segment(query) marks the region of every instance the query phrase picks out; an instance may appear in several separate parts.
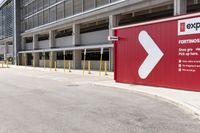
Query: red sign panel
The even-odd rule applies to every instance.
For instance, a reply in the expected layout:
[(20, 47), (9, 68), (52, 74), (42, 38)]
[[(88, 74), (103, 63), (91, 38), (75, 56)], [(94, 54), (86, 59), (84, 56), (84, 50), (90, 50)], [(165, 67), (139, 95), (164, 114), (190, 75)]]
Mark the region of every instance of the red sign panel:
[(115, 36), (119, 37), (119, 41), (115, 41), (115, 80), (118, 82), (147, 85), (154, 86), (159, 86), (187, 90), (200, 91), (200, 16), (193, 16), (182, 16), (175, 18), (171, 18), (138, 24), (123, 27), (119, 27), (115, 28)]

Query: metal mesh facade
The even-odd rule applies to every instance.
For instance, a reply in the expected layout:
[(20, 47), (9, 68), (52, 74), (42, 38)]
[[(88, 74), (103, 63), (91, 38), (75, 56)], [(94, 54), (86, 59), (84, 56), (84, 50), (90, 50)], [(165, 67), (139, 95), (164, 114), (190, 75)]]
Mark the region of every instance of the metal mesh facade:
[(21, 5), (21, 13), (22, 13), (21, 17), (22, 23), (21, 28), (22, 26), (22, 32), (26, 30), (32, 29), (32, 28), (36, 27), (64, 18), (78, 14), (95, 8), (100, 7), (107, 4), (117, 1), (118, 0), (21, 0), (22, 4)]
[(13, 16), (14, 18), (13, 13), (14, 13), (13, 8), (14, 10), (13, 6), (13, 2), (12, 0), (8, 0), (0, 9), (0, 40), (10, 37), (14, 36), (13, 35), (13, 28), (14, 26), (13, 21), (14, 19)]

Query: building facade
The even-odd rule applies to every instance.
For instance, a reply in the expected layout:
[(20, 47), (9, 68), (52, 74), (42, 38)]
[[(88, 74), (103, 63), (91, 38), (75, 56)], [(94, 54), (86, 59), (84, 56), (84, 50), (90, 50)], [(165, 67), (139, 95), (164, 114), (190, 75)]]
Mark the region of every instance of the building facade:
[[(54, 67), (55, 60), (59, 68), (70, 67), (74, 69), (81, 69), (84, 67), (87, 69), (88, 60), (91, 62), (91, 69), (99, 70), (100, 63), (103, 67), (107, 64), (107, 69), (113, 72), (113, 42), (107, 40), (109, 35), (113, 35), (112, 27), (118, 26), (162, 18), (168, 17), (200, 11), (200, 0), (4, 0), (0, 8), (0, 54), (5, 61), (9, 57), (13, 57), (14, 61), (13, 63), (20, 65), (25, 65), (37, 67)], [(83, 62), (85, 58), (87, 62)], [(101, 64), (101, 59), (102, 59), (103, 63)]]

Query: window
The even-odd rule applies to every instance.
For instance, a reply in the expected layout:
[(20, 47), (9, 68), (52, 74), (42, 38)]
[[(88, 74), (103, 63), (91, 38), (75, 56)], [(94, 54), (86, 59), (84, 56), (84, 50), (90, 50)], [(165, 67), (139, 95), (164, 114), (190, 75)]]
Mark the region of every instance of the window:
[(83, 11), (82, 8), (82, 0), (74, 0), (74, 6), (73, 4), (74, 10), (74, 14), (77, 14)]
[(64, 3), (60, 3), (62, 4), (57, 5), (57, 20), (63, 18), (64, 18)]
[(34, 20), (33, 24), (34, 22), (33, 27), (37, 27), (38, 25), (38, 15), (36, 15), (32, 18), (34, 18), (33, 22)]
[(45, 8), (49, 6), (49, 0), (43, 0), (44, 9)]
[(67, 17), (73, 15), (73, 7), (72, 9), (73, 5), (72, 4), (72, 0), (69, 0), (65, 1), (65, 17)]
[(39, 26), (43, 24), (43, 12), (42, 12), (38, 14), (38, 24)]
[(56, 7), (55, 6), (51, 8), (50, 9), (50, 22), (52, 22), (56, 20)]
[(84, 0), (84, 11), (86, 11), (94, 8), (95, 4), (94, 0)]
[(49, 21), (49, 10), (45, 10), (44, 13), (44, 24), (48, 23)]
[(109, 0), (96, 0), (96, 6), (98, 7), (109, 3)]

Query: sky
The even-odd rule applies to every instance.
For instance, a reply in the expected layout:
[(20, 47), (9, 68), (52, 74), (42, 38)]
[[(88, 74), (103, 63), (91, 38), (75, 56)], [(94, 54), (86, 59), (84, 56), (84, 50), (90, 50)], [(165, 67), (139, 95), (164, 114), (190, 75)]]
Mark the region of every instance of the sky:
[(0, 5), (1, 3), (1, 2), (4, 0), (0, 0)]

